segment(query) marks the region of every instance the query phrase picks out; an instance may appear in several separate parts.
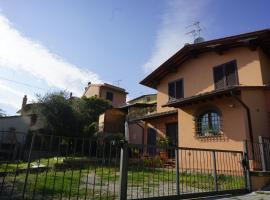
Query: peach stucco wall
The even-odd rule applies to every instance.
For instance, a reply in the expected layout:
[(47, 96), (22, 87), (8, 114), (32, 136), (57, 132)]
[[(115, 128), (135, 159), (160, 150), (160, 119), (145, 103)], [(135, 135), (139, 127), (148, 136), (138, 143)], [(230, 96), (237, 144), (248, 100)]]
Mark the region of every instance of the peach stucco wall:
[(109, 91), (113, 93), (113, 100), (112, 105), (113, 107), (117, 107), (117, 106), (125, 104), (126, 100), (126, 93), (124, 92), (122, 92), (112, 89), (102, 86), (98, 85), (91, 85), (91, 86), (87, 88), (87, 90), (84, 95), (87, 97), (89, 97), (96, 96), (101, 98), (106, 99), (106, 92)]
[(91, 85), (91, 86), (87, 88), (87, 90), (84, 95), (87, 97), (90, 97), (95, 96), (99, 97), (100, 93), (100, 86), (95, 85)]
[[(219, 99), (212, 101), (185, 107), (178, 111), (178, 120), (179, 128), (178, 126), (179, 136), (179, 141), (180, 146), (185, 147), (207, 148), (231, 150), (242, 150), (243, 144), (243, 139), (247, 137), (247, 133), (245, 123), (245, 114), (243, 108), (231, 97), (224, 97), (223, 99)], [(217, 137), (202, 138), (196, 137), (194, 115), (196, 111), (206, 107), (215, 107), (219, 109), (221, 113), (221, 136)]]
[(260, 49), (259, 48), (259, 52), (261, 67), (262, 78), (263, 80), (263, 84), (268, 85), (266, 84), (270, 84), (270, 58), (266, 56), (266, 54)]
[(213, 72), (213, 67), (233, 60), (237, 61), (239, 84), (247, 86), (258, 86), (263, 84), (262, 81), (258, 51), (252, 51), (247, 48), (237, 48), (224, 52), (223, 56), (213, 52), (201, 54), (196, 58), (189, 59), (178, 68), (177, 71), (168, 75), (162, 79), (157, 87), (157, 112), (167, 111), (173, 108), (162, 107), (162, 105), (166, 104), (168, 100), (168, 83), (171, 81), (183, 78), (184, 82), (184, 97), (187, 97), (202, 93), (211, 91), (214, 89)]
[(242, 99), (249, 108), (250, 109), (252, 125), (253, 131), (254, 139), (257, 140), (259, 135), (267, 137), (270, 137), (269, 119), (268, 115), (269, 102), (267, 98), (267, 94), (269, 94), (269, 91), (265, 90), (257, 89), (253, 89), (255, 90), (242, 90), (242, 94), (241, 95)]
[[(243, 140), (250, 140), (247, 117), (246, 111), (241, 104), (232, 97), (223, 97), (222, 99), (218, 99), (190, 106), (187, 106), (178, 110), (179, 130), (179, 142), (180, 146), (187, 147), (214, 148), (220, 149), (241, 150), (243, 146)], [(257, 141), (259, 136), (270, 137), (269, 116), (269, 108), (270, 92), (262, 89), (254, 89), (252, 90), (242, 90), (240, 99), (248, 106), (250, 110), (254, 140)], [(221, 111), (221, 126), (222, 136), (218, 137), (202, 138), (196, 137), (194, 115), (200, 109), (207, 107), (215, 107)]]
[(114, 107), (118, 107), (116, 106), (122, 105), (126, 103), (126, 93), (117, 91), (115, 90), (109, 89), (111, 88), (101, 87), (100, 97), (106, 99), (106, 95), (107, 91), (111, 92), (113, 93), (113, 97), (112, 106)]

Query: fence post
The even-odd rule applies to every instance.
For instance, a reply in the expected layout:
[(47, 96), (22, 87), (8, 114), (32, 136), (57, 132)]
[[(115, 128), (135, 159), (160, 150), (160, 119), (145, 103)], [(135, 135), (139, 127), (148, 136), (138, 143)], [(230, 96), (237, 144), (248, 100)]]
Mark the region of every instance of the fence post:
[(120, 161), (120, 187), (119, 196), (119, 200), (126, 200), (127, 198), (127, 193), (128, 175), (128, 147), (127, 143), (124, 143), (121, 148)]
[(218, 191), (218, 182), (217, 175), (216, 162), (216, 158), (215, 151), (212, 151), (211, 158), (212, 156), (212, 168), (213, 172), (214, 184), (214, 190), (217, 191)]
[(37, 135), (33, 134), (32, 137), (31, 143), (28, 156), (28, 163), (27, 168), (26, 175), (24, 183), (23, 190), (22, 198), (24, 199), (25, 194), (26, 190), (26, 186), (28, 181), (29, 172), (30, 168), (31, 158), (32, 150), (34, 145), (35, 137)]
[(262, 170), (265, 171), (267, 170), (266, 162), (265, 151), (263, 140), (263, 137), (261, 136), (259, 136), (259, 140), (260, 154), (262, 166)]
[(251, 184), (250, 175), (249, 163), (249, 159), (248, 152), (249, 154), (248, 147), (248, 141), (246, 140), (244, 140), (244, 155), (243, 155), (244, 157), (242, 161), (242, 165), (244, 169), (245, 176), (245, 180), (246, 188), (249, 190), (247, 191), (251, 191), (251, 186), (252, 188)]
[(180, 179), (179, 175), (180, 177), (179, 170), (179, 152), (180, 148), (179, 150), (177, 146), (175, 150), (176, 160), (176, 185), (177, 195), (180, 195)]

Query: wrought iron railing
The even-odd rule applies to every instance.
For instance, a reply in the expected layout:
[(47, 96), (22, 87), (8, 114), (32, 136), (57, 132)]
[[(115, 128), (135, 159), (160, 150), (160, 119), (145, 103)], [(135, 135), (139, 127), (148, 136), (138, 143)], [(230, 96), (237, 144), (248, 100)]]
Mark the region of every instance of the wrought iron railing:
[(246, 149), (248, 156), (250, 170), (255, 171), (269, 171), (270, 169), (270, 138), (259, 136), (257, 141), (245, 141)]
[[(166, 197), (181, 197), (190, 196), (192, 197), (226, 193), (241, 192), (246, 191), (246, 178), (245, 171), (242, 164), (244, 154), (240, 151), (231, 151), (177, 147), (164, 147), (144, 145), (136, 145), (113, 141), (98, 141), (88, 138), (55, 136), (39, 134), (28, 135), (23, 145), (20, 145), (16, 151), (14, 151), (14, 146), (8, 146), (1, 159), (0, 166), (0, 199), (122, 199), (144, 199)], [(1, 142), (0, 148), (4, 148)]]
[(0, 199), (5, 198), (15, 199), (19, 198), (26, 199), (71, 199), (75, 198), (84, 199), (115, 199), (118, 197), (119, 185), (119, 157), (120, 148), (119, 144), (110, 142), (101, 143), (87, 138), (69, 137), (36, 134), (28, 136), (24, 146), (19, 150), (23, 152), (15, 157), (12, 155), (15, 153), (13, 148), (7, 151), (5, 158), (1, 160), (0, 167)]
[(178, 147), (163, 147), (140, 145), (131, 145), (128, 146), (129, 155), (128, 158), (128, 180), (127, 195), (128, 199), (154, 198), (172, 196), (188, 196), (192, 197), (198, 195), (214, 194), (227, 191), (238, 191), (246, 189), (246, 176), (242, 165), (243, 153), (240, 151), (229, 151), (205, 149)]

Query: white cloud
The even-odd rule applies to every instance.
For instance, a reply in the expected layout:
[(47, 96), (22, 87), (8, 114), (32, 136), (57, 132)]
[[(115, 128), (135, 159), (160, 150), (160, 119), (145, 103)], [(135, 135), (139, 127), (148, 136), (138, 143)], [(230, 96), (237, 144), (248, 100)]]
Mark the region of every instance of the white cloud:
[[(55, 87), (61, 89), (68, 89), (66, 90), (71, 91), (76, 95), (81, 95), (84, 87), (86, 83), (90, 81), (96, 83), (100, 83), (101, 81), (98, 75), (92, 72), (80, 69), (76, 66), (69, 63), (63, 59), (54, 54), (47, 48), (43, 45), (38, 42), (24, 36), (18, 31), (14, 28), (8, 19), (4, 16), (0, 14), (0, 68), (10, 69), (17, 70), (21, 70), (34, 76), (37, 80), (40, 79), (44, 81), (51, 87)], [(17, 92), (13, 91), (14, 95)]]
[[(16, 90), (11, 87), (7, 85), (3, 82), (0, 81), (0, 104), (4, 104), (4, 105), (12, 107), (17, 109), (21, 107), (22, 99), (25, 94), (23, 92)], [(34, 98), (33, 96), (29, 95), (28, 94), (28, 99), (29, 99), (33, 100)], [(3, 109), (2, 107), (1, 109)]]
[(157, 33), (157, 37), (155, 46), (153, 50), (152, 55), (149, 59), (143, 66), (144, 69), (147, 73), (153, 70), (159, 66), (180, 49), (184, 44), (192, 41), (192, 38), (185, 34), (191, 29), (186, 29), (187, 26), (193, 23), (201, 18), (201, 14), (204, 12), (205, 8), (209, 1), (207, 0), (202, 1), (192, 0), (172, 0), (168, 2), (168, 7), (162, 17), (162, 20), (160, 28)]

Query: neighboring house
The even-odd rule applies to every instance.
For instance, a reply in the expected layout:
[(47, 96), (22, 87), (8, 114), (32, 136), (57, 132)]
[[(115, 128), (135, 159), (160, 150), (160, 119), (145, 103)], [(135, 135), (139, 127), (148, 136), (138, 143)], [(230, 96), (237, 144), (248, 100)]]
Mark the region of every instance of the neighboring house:
[(134, 99), (129, 101), (127, 104), (114, 108), (109, 109), (99, 116), (99, 122), (98, 124), (99, 128), (99, 132), (105, 136), (109, 134), (115, 134), (120, 133), (124, 137), (125, 129), (125, 123), (127, 115), (128, 117), (128, 121), (129, 135), (128, 142), (135, 144), (143, 144), (143, 123), (138, 120), (137, 119), (143, 116), (156, 112), (156, 94), (149, 94), (147, 95), (143, 95)]
[(119, 108), (125, 109), (128, 114), (129, 120), (133, 120), (139, 117), (156, 112), (157, 96), (156, 94), (147, 94), (138, 97), (127, 102), (127, 104)]
[(157, 113), (143, 116), (139, 120), (145, 122), (144, 137), (144, 143), (149, 144), (155, 144), (158, 137), (169, 136), (172, 142), (179, 146), (238, 150), (242, 150), (243, 146), (243, 140), (257, 140), (259, 135), (270, 137), (270, 42), (270, 29), (258, 31), (209, 41), (186, 45), (154, 71), (143, 80), (142, 79), (141, 84), (157, 90)]
[[(16, 113), (18, 113), (23, 117), (29, 118), (29, 131), (36, 131), (43, 132), (45, 128), (46, 124), (44, 117), (40, 114), (36, 105), (39, 103), (28, 103), (27, 105), (27, 98), (25, 95), (23, 102), (22, 108)], [(25, 99), (26, 97), (26, 101)]]
[(106, 134), (120, 134), (124, 135), (125, 128), (125, 113), (122, 111), (116, 108), (110, 108), (112, 109), (107, 109), (104, 113), (99, 116), (98, 127), (98, 129), (99, 133)]
[(11, 149), (14, 150), (13, 156), (15, 156), (19, 153), (20, 149), (24, 144), (26, 140), (27, 136), (29, 132), (41, 131), (44, 127), (44, 121), (41, 116), (37, 114), (33, 108), (33, 104), (27, 104), (27, 96), (25, 95), (23, 99), (22, 108), (16, 113), (20, 113), (20, 115), (1, 117), (0, 118), (0, 157), (2, 157), (6, 156), (7, 152), (6, 150), (10, 151)]
[[(45, 125), (44, 126), (44, 121), (40, 115), (33, 109), (33, 103), (27, 104), (27, 96), (25, 95), (23, 99), (22, 106), (21, 108), (17, 113), (21, 115), (10, 116), (0, 117), (0, 131), (2, 135), (14, 135), (14, 140), (19, 141), (17, 142), (23, 143), (26, 136), (29, 131), (39, 131), (43, 129)], [(0, 135), (0, 139), (1, 141), (1, 137)]]
[(112, 106), (115, 107), (122, 105), (126, 103), (126, 95), (128, 94), (125, 90), (125, 89), (112, 85), (106, 83), (102, 84), (91, 84), (91, 82), (89, 82), (87, 87), (85, 89), (83, 96), (88, 97), (96, 96), (97, 97), (102, 98), (111, 102)]
[(148, 95), (143, 95), (134, 99), (131, 100), (125, 105), (118, 108), (122, 110), (128, 115), (129, 135), (129, 143), (138, 144), (143, 144), (144, 142), (144, 133), (143, 135), (144, 129), (144, 122), (139, 120), (142, 117), (146, 115), (150, 115), (156, 112), (156, 108), (157, 100), (156, 102), (157, 95), (155, 94), (146, 94)]
[(0, 143), (24, 143), (25, 138), (29, 130), (30, 118), (26, 116), (22, 116), (18, 115), (19, 116), (12, 116), (0, 117)]

